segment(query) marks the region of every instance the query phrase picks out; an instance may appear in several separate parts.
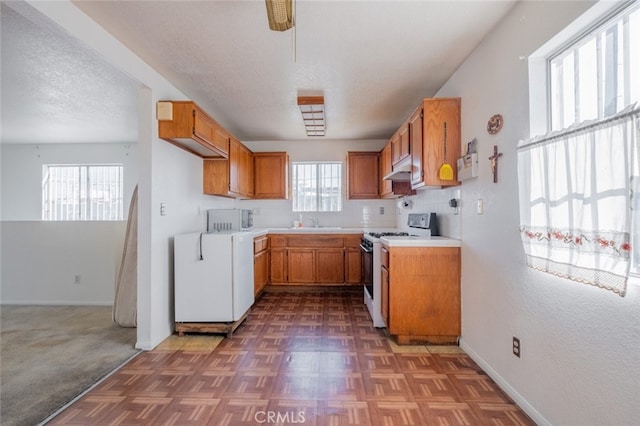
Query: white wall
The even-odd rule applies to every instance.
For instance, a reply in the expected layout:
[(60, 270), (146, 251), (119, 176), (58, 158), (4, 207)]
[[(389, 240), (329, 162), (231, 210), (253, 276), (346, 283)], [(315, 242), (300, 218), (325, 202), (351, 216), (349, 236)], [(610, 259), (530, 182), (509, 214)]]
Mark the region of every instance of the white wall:
[(137, 162), (137, 140), (129, 144), (44, 144), (38, 145), (1, 143), (0, 148), (2, 152), (2, 209), (1, 216), (3, 221), (40, 221), (42, 214), (42, 166), (46, 164), (72, 164), (119, 163), (123, 165), (124, 213), (125, 220), (128, 211), (132, 192), (138, 180)]
[[(113, 305), (116, 278), (121, 259), (126, 227), (126, 222), (118, 221), (104, 222), (55, 222), (33, 221), (13, 221), (2, 223), (2, 235), (1, 304), (59, 305)], [(80, 282), (75, 282), (77, 274)]]
[[(0, 146), (2, 153), (1, 181), (2, 185), (2, 245), (0, 299), (3, 304), (91, 304), (109, 305), (113, 303), (114, 286), (121, 258), (126, 222), (41, 222), (42, 168), (43, 164), (62, 164), (123, 163), (124, 215), (126, 219), (132, 193), (137, 181), (137, 144), (55, 144), (37, 145), (2, 144)], [(75, 275), (81, 275), (80, 283), (75, 283)]]
[[(527, 268), (520, 240), (517, 196), (516, 147), (518, 140), (529, 137), (528, 63), (527, 57), (589, 7), (592, 3), (583, 1), (549, 2), (519, 2), (511, 12), (479, 46), (436, 95), (441, 96), (460, 96), (462, 100), (462, 127), (463, 143), (477, 136), (479, 143), (480, 175), (478, 179), (467, 181), (461, 186), (462, 269), (462, 347), (494, 377), (539, 424), (575, 425), (636, 424), (640, 415), (640, 406), (637, 401), (640, 378), (640, 287), (637, 281), (631, 283), (625, 298), (597, 288), (562, 279)], [(499, 161), (499, 183), (492, 183), (488, 159), (495, 143), (504, 155)], [(486, 121), (497, 112), (504, 116), (504, 128), (496, 135), (486, 134)], [(520, 359), (511, 354), (512, 335), (521, 338), (522, 355)], [(475, 201), (483, 198), (485, 206), (484, 215), (476, 215)]]
[[(343, 161), (343, 179), (346, 187), (346, 157), (348, 151), (380, 151), (387, 141), (381, 140), (357, 140), (355, 141), (274, 141), (244, 142), (247, 147), (256, 152), (273, 151), (286, 151), (289, 156), (290, 162), (301, 161)], [(303, 226), (311, 226), (311, 217), (317, 217), (321, 226), (362, 227), (379, 228), (394, 227), (396, 220), (396, 203), (392, 200), (346, 200), (346, 189), (343, 195), (343, 210), (339, 212), (328, 212), (303, 214)], [(298, 219), (298, 214), (292, 213), (292, 199), (287, 200), (240, 200), (235, 202), (236, 208), (247, 208), (254, 209), (254, 226), (259, 227), (288, 227), (292, 226), (293, 221)], [(384, 212), (380, 213), (381, 206)]]

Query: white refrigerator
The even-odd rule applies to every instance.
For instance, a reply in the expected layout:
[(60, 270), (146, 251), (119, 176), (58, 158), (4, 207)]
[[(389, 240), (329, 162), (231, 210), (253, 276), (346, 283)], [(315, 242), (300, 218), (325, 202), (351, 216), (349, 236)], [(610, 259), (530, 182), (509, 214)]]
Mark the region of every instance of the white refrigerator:
[(195, 233), (176, 235), (174, 239), (174, 268), (175, 278), (174, 293), (176, 322), (231, 322), (239, 320), (250, 308), (254, 304), (253, 251), (253, 236), (251, 232), (229, 232), (227, 233)]

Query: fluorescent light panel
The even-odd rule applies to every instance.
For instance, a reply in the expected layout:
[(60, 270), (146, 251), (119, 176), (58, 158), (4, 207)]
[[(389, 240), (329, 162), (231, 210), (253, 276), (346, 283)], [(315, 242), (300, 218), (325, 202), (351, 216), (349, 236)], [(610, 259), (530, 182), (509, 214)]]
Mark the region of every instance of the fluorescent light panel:
[(307, 136), (325, 136), (324, 102), (324, 96), (307, 96), (297, 98), (298, 103), (302, 116), (306, 131)]

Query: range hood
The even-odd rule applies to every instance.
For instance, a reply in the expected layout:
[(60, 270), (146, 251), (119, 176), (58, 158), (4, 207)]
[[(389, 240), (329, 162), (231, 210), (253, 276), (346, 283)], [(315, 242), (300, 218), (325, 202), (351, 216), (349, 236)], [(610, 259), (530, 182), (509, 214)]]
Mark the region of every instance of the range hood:
[(388, 174), (383, 177), (384, 180), (399, 181), (411, 181), (411, 162), (405, 162), (397, 165), (392, 172)]

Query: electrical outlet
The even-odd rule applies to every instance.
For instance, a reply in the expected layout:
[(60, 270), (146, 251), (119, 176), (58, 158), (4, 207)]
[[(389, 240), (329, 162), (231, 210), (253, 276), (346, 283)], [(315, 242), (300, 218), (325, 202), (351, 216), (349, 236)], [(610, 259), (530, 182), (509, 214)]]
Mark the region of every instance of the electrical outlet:
[(379, 213), (380, 215), (384, 215), (385, 210), (383, 206), (382, 206), (380, 207), (379, 208)]
[(521, 357), (521, 348), (520, 339), (514, 336), (513, 338), (512, 345), (513, 354), (519, 358)]
[(80, 284), (81, 282), (81, 276), (80, 274), (76, 274), (74, 280), (75, 284)]

